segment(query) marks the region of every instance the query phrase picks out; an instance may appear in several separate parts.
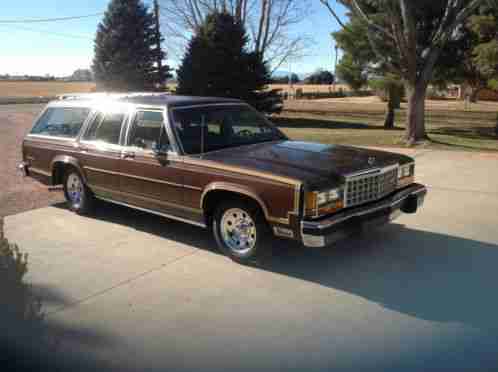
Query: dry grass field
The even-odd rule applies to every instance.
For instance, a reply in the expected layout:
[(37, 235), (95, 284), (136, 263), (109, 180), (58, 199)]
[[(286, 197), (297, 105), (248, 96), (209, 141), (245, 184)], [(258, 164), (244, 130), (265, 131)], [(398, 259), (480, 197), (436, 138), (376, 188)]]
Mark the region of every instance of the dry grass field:
[[(44, 97), (70, 93), (85, 93), (92, 92), (95, 88), (95, 84), (91, 82), (42, 82), (20, 81), (0, 81), (0, 98), (5, 97)], [(336, 85), (335, 87), (331, 85), (305, 85), (295, 84), (291, 86), (284, 84), (271, 84), (268, 89), (280, 89), (285, 92), (295, 93), (296, 89), (301, 89), (305, 92), (328, 92), (339, 91), (340, 89), (349, 90), (348, 86), (342, 85)], [(176, 84), (168, 84), (169, 90), (176, 90)]]
[(55, 96), (60, 94), (73, 93), (85, 93), (92, 92), (95, 88), (95, 84), (91, 82), (61, 82), (57, 81), (51, 82), (16, 81), (0, 81), (0, 98), (7, 97), (40, 97)]
[(270, 84), (268, 89), (279, 89), (285, 92), (295, 93), (297, 89), (302, 89), (303, 93), (328, 93), (341, 90), (345, 91), (349, 91), (351, 89), (346, 85), (342, 84), (332, 85), (317, 85), (309, 84), (311, 85), (303, 84), (295, 84), (291, 85), (285, 84)]

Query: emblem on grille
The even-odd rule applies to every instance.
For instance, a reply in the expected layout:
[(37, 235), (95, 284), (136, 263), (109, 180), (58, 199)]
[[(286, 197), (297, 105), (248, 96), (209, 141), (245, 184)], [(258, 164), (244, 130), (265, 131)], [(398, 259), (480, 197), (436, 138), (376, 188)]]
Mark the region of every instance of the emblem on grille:
[(368, 164), (370, 165), (374, 165), (376, 160), (376, 158), (374, 157), (369, 157), (368, 160)]

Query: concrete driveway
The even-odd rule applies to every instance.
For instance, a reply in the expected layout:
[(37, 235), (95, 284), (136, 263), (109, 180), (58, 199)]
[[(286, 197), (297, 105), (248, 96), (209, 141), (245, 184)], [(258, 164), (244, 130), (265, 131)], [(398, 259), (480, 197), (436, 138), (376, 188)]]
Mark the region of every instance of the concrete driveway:
[(334, 371), (487, 370), (498, 367), (498, 156), (494, 154), (420, 151), (416, 154), (418, 179), (431, 187), (425, 206), (417, 215), (405, 215), (391, 225), (339, 243), (333, 247), (321, 250), (306, 249), (284, 241), (275, 243), (272, 257), (259, 267), (240, 266), (217, 253), (211, 235), (204, 230), (120, 207), (105, 204), (92, 218), (76, 216), (60, 205), (6, 217), (6, 235), (30, 255), (29, 279), (43, 300), (48, 322), (56, 325), (62, 341), (59, 352), (50, 358), (63, 358), (69, 355), (92, 361), (102, 370), (242, 371), (265, 370)]

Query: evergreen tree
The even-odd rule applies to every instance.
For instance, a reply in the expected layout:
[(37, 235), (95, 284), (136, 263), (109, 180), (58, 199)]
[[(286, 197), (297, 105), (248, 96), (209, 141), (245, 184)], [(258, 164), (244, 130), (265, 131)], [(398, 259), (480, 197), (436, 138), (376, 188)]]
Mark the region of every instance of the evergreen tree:
[(178, 84), (177, 93), (182, 94), (201, 96), (212, 96), (238, 98), (248, 102), (258, 110), (269, 113), (276, 112), (281, 109), (281, 100), (275, 90), (265, 90), (266, 85), (270, 83), (270, 73), (260, 54), (247, 51), (248, 37), (242, 24), (235, 21), (234, 17), (227, 13), (215, 12), (206, 17), (206, 20), (189, 42), (187, 50), (177, 73)]
[(112, 0), (109, 5), (102, 21), (98, 26), (94, 48), (95, 54), (92, 69), (99, 89), (122, 91), (133, 90), (151, 90), (161, 88), (170, 75), (168, 66), (164, 65), (159, 72), (156, 62), (159, 54), (163, 60), (166, 55), (156, 43), (155, 24), (153, 15), (141, 0)]

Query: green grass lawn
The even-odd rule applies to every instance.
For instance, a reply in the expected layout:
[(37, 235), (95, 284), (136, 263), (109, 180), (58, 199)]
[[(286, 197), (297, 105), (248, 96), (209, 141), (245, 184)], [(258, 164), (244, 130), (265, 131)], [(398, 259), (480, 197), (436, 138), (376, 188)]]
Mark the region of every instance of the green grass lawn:
[[(405, 147), (403, 139), (406, 110), (398, 110), (395, 121), (396, 127), (391, 130), (383, 130), (384, 112), (366, 107), (353, 107), (347, 111), (332, 110), (322, 111), (305, 111), (287, 110), (271, 119), (282, 131), (292, 139), (337, 144), (347, 144), (365, 146)], [(426, 126), (430, 140), (416, 146), (431, 148), (478, 151), (498, 151), (498, 136), (495, 135), (494, 128), (496, 124), (496, 112), (477, 112), (446, 110), (433, 110), (426, 113)]]

